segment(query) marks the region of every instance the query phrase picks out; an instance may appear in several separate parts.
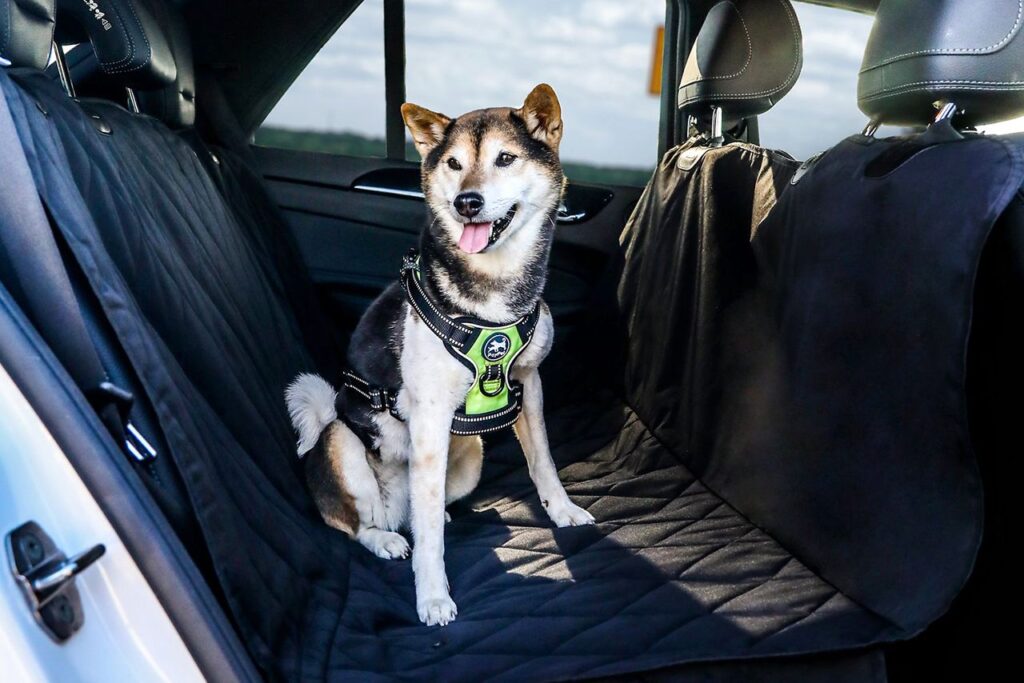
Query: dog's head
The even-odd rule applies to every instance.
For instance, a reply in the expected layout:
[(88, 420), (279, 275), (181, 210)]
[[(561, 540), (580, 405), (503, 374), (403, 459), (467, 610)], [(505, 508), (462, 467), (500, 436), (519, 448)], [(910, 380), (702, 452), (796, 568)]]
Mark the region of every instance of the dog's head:
[(505, 243), (535, 241), (543, 231), (548, 231), (562, 191), (563, 175), (557, 152), (562, 133), (561, 109), (557, 98), (551, 86), (542, 84), (534, 88), (521, 108), (495, 108), (473, 111), (453, 119), (410, 103), (402, 105), (403, 118), (422, 157), (422, 180), (425, 197), (434, 219), (430, 229), (436, 237), (468, 254), (500, 250)]

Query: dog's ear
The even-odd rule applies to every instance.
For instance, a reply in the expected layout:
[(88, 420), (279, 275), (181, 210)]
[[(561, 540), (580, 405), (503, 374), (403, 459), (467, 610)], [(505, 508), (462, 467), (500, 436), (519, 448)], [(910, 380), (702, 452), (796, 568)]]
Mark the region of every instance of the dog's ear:
[(423, 159), (443, 140), (444, 132), (451, 119), (444, 115), (432, 111), (411, 103), (404, 103), (400, 109), (405, 123), (410, 132), (417, 150)]
[(557, 151), (562, 135), (562, 125), (560, 104), (554, 90), (547, 84), (543, 83), (536, 86), (527, 97), (523, 107), (514, 111), (526, 124), (532, 136)]

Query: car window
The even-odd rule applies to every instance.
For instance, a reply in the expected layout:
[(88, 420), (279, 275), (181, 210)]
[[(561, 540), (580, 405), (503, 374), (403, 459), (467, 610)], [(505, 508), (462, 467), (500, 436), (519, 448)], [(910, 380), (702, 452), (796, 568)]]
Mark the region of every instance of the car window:
[[(857, 107), (857, 88), (858, 74), (872, 24), (872, 16), (851, 11), (794, 2), (803, 35), (804, 63), (800, 78), (789, 93), (770, 111), (758, 117), (760, 141), (763, 146), (784, 150), (798, 159), (805, 159), (834, 145), (848, 136), (862, 131), (869, 120)], [(907, 131), (897, 127), (883, 126), (878, 132), (879, 136), (899, 134)]]
[[(657, 160), (659, 95), (649, 92), (656, 31), (664, 20), (665, 0), (563, 0), (555, 3), (548, 0), (406, 0), (406, 100), (451, 115), (489, 106), (518, 106), (536, 83), (547, 82), (556, 90), (563, 108), (564, 128), (561, 154), (568, 176), (576, 181), (645, 185)], [(257, 144), (362, 156), (384, 156), (384, 69), (382, 0), (365, 0), (317, 55), (275, 107), (255, 137)], [(407, 158), (419, 159), (409, 141)]]
[(298, 77), (275, 106), (255, 135), (256, 145), (366, 157), (385, 157), (385, 77), (383, 15), (383, 0), (367, 0), (358, 6)]
[(560, 150), (567, 176), (574, 180), (637, 185), (645, 185), (657, 160), (659, 97), (648, 92), (655, 29), (664, 22), (665, 0), (632, 0), (626, 4), (617, 0), (518, 0), (509, 3), (496, 0), (406, 0), (407, 100), (451, 115), (487, 106), (518, 106), (536, 83), (547, 82), (555, 89), (563, 109), (564, 135)]
[(1024, 132), (1024, 117), (1021, 117), (977, 127), (980, 132), (992, 134), (1007, 134)]

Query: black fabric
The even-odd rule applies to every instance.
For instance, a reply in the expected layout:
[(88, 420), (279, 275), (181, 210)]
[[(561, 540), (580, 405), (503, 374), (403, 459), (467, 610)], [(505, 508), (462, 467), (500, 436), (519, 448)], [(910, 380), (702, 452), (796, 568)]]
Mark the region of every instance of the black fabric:
[(56, 0), (57, 20), (56, 40), (62, 44), (90, 42), (100, 68), (105, 73), (116, 78), (124, 87), (159, 88), (174, 82), (176, 75), (175, 56), (172, 52), (163, 31), (146, 0)]
[[(627, 376), (627, 401), (596, 393), (548, 417), (555, 456), (570, 495), (598, 518), (598, 526), (553, 530), (539, 503), (517, 446), (509, 436), (490, 440), (484, 480), (446, 529), (446, 562), (460, 617), (445, 629), (423, 627), (416, 620), (410, 562), (383, 562), (322, 524), (301, 484), (281, 391), (295, 373), (315, 365), (273, 256), (234, 211), (191, 147), (156, 120), (92, 101), (113, 131), (107, 136), (48, 78), (22, 72), (16, 87), (0, 74), (35, 180), (153, 404), (199, 520), (224, 597), (253, 656), (269, 677), (290, 680), (370, 679), (388, 675), (449, 680), (542, 680), (613, 674), (697, 661), (764, 657), (846, 649), (910, 636), (947, 604), (973, 559), (979, 501), (962, 415), (962, 366), (973, 273), (989, 225), (1021, 178), (1017, 148), (984, 139), (927, 148), (884, 179), (863, 179), (863, 166), (894, 143), (843, 143), (791, 188), (755, 233), (763, 299), (770, 326), (748, 328), (750, 345), (728, 354), (731, 326), (721, 306), (755, 284), (729, 284), (731, 260), (712, 257), (741, 253), (755, 221), (792, 170), (792, 162), (737, 146), (702, 153), (689, 187), (743, 173), (759, 191), (736, 211), (696, 203), (699, 192), (659, 200), (656, 187), (672, 185), (677, 168), (662, 164), (633, 225), (623, 292), (631, 291), (629, 322), (663, 321), (643, 335), (678, 353), (674, 363), (651, 363), (668, 377), (645, 380), (634, 358)], [(676, 405), (702, 384), (687, 384), (692, 358), (710, 358), (718, 347), (727, 379), (760, 357), (802, 360), (784, 366), (792, 383), (776, 402), (786, 413), (748, 416), (705, 407), (706, 420), (678, 427)], [(686, 219), (700, 225), (677, 241), (670, 263), (661, 260), (662, 236)], [(948, 177), (964, 194), (921, 181), (920, 168), (959, 168)], [(724, 384), (699, 400), (727, 402), (752, 395)], [(875, 382), (814, 381), (837, 366), (845, 378), (872, 377)], [(920, 321), (923, 306), (929, 334), (891, 321)], [(699, 337), (697, 349), (684, 343), (676, 325)], [(692, 283), (716, 286), (687, 302)], [(917, 275), (908, 282), (885, 277), (891, 271)], [(825, 444), (815, 426), (831, 427)]]
[(54, 0), (0, 0), (0, 56), (15, 66), (44, 69), (48, 60), (55, 19)]
[(767, 111), (794, 86), (802, 66), (802, 35), (795, 13), (789, 0), (722, 0), (710, 9), (692, 48), (683, 71), (677, 97), (678, 106), (688, 113), (703, 114), (712, 106), (722, 107), (730, 120), (759, 115)]
[[(639, 414), (705, 482), (851, 598), (913, 633), (944, 612), (971, 570), (981, 530), (981, 493), (964, 411), (964, 362), (974, 274), (988, 230), (1020, 185), (1022, 170), (1018, 146), (995, 139), (974, 138), (929, 146), (883, 177), (867, 177), (866, 169), (875, 158), (914, 141), (876, 141), (856, 135), (828, 152), (782, 199), (755, 232), (761, 284), (731, 307), (701, 280), (695, 304), (633, 334), (633, 338), (691, 339), (690, 345), (710, 349), (724, 375), (720, 401), (706, 406), (699, 421), (659, 397), (653, 370), (646, 385), (629, 384)], [(673, 372), (688, 378), (709, 361), (690, 351), (677, 357)], [(647, 282), (673, 276), (669, 291), (686, 291), (683, 280), (670, 271), (640, 266)], [(704, 339), (701, 332), (717, 325), (725, 336)], [(638, 299), (630, 306), (651, 306), (652, 298)], [(707, 448), (706, 429), (714, 431), (713, 447)], [(947, 169), (938, 179), (933, 169)]]
[[(111, 107), (103, 112), (115, 133), (101, 136), (49, 79), (24, 75), (18, 78), (50, 112), (45, 118), (32, 101), (11, 88), (21, 129), (28, 140), (33, 172), (155, 406), (199, 518), (226, 600), (256, 660), (273, 677), (318, 679), (387, 672), (469, 681), (499, 675), (516, 680), (623, 672), (689, 660), (744, 657), (839, 648), (892, 636), (892, 625), (856, 607), (697, 482), (623, 407), (580, 406), (575, 413), (552, 417), (552, 437), (570, 494), (604, 520), (601, 528), (552, 530), (537, 500), (513, 440), (492, 445), (486, 483), (448, 529), (448, 565), (455, 595), (461, 602), (460, 620), (441, 632), (418, 625), (412, 605), (413, 582), (409, 562), (384, 563), (321, 524), (292, 471), (292, 448), (227, 429), (247, 407), (245, 393), (266, 391), (255, 376), (243, 390), (226, 381), (236, 360), (218, 350), (220, 388), (211, 387), (197, 355), (214, 354), (196, 338), (209, 334), (202, 327), (224, 316), (240, 331), (259, 318), (259, 297), (244, 306), (223, 306), (220, 298), (260, 269), (237, 270), (249, 255), (230, 239), (232, 222), (206, 205), (198, 162), (184, 143), (149, 120)], [(167, 191), (185, 182), (180, 169), (188, 169), (193, 193), (174, 193), (176, 214), (160, 212)], [(272, 371), (252, 347), (240, 347), (254, 373)], [(130, 155), (157, 151), (175, 163), (143, 165)], [(211, 224), (229, 250), (192, 234)], [(214, 278), (196, 273), (215, 251), (220, 259)], [(609, 649), (609, 636), (625, 629), (634, 635)], [(181, 218), (201, 209), (212, 214), (197, 224)], [(294, 326), (285, 326), (297, 348), (303, 346)], [(81, 196), (103, 221), (96, 222), (85, 212)], [(64, 168), (78, 179), (76, 190)]]
[(744, 143), (734, 143), (715, 148), (706, 147), (699, 136), (668, 152), (660, 163), (622, 236), (625, 260), (618, 293), (620, 310), (629, 342), (625, 373), (628, 399), (652, 429), (690, 458), (707, 458), (713, 450), (718, 429), (716, 416), (724, 397), (723, 377), (732, 359), (722, 353), (721, 343), (731, 308), (750, 294), (757, 280), (757, 264), (749, 242), (757, 226), (772, 209), (799, 165), (787, 155)]
[[(5, 159), (5, 177), (0, 199), (0, 222), (5, 228), (0, 234), (0, 272), (9, 290), (32, 320), (35, 327), (50, 340), (53, 352), (68, 369), (75, 382), (96, 409), (104, 424), (119, 444), (125, 441), (125, 425), (131, 405), (131, 396), (112, 384), (87, 327), (44, 208), (38, 199), (33, 178), (24, 157), (16, 130), (5, 101), (0, 101), (0, 155)], [(48, 285), (40, 288), (40, 280)]]
[(936, 101), (953, 101), (962, 109), (963, 124), (983, 124), (1012, 118), (1024, 114), (1024, 83), (1020, 68), (1024, 55), (1024, 0), (932, 0), (928, 2), (891, 1), (880, 4), (864, 57), (858, 85), (858, 100), (861, 110), (873, 118), (892, 124), (922, 125), (934, 118)]

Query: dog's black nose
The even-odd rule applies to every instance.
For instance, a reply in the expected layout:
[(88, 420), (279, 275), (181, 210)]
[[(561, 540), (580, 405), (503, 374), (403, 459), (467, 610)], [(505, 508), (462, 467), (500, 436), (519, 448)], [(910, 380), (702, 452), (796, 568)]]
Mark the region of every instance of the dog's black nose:
[(477, 215), (483, 207), (484, 203), (484, 199), (481, 194), (474, 192), (465, 192), (457, 195), (453, 202), (455, 208), (458, 213), (464, 217), (471, 218)]

